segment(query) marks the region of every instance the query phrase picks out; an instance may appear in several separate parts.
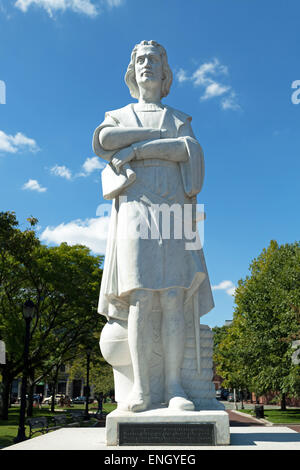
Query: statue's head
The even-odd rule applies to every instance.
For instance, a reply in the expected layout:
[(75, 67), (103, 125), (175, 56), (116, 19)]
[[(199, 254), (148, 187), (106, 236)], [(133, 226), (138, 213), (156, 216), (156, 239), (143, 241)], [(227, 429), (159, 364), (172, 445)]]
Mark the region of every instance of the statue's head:
[[(168, 63), (166, 51), (163, 46), (152, 40), (148, 41), (144, 40), (135, 46), (131, 54), (131, 60), (128, 66), (125, 76), (125, 81), (130, 91), (131, 96), (139, 100), (139, 82), (156, 79), (160, 81), (161, 91), (161, 98), (162, 98), (168, 95), (172, 82), (173, 75)], [(143, 63), (145, 55), (151, 56), (153, 70), (148, 72), (146, 70), (147, 66), (145, 66), (145, 70), (143, 70)]]

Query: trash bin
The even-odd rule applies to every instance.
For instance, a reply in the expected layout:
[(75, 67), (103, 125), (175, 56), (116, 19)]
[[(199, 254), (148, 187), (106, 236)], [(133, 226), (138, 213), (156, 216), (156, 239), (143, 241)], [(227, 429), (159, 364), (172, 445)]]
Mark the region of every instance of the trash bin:
[(255, 405), (255, 414), (256, 418), (264, 418), (264, 406), (262, 405)]

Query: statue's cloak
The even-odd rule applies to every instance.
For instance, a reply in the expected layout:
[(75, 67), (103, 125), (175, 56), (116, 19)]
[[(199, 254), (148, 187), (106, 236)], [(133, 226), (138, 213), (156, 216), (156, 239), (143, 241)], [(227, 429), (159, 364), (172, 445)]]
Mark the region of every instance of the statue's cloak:
[[(99, 299), (98, 312), (109, 318), (127, 321), (129, 305), (129, 295), (135, 289), (149, 289), (156, 292), (173, 287), (183, 287), (185, 291), (185, 306), (193, 317), (200, 317), (209, 312), (214, 306), (210, 284), (202, 247), (198, 236), (197, 249), (185, 249), (189, 240), (166, 240), (160, 236), (155, 240), (147, 239), (128, 240), (122, 233), (137, 215), (144, 217), (152, 204), (179, 204), (183, 206), (190, 203), (195, 210), (197, 194), (201, 191), (204, 175), (204, 162), (202, 150), (193, 133), (190, 123), (191, 117), (168, 106), (164, 106), (163, 117), (160, 123), (161, 128), (167, 129), (167, 137), (184, 139), (188, 161), (176, 163), (158, 159), (156, 155), (151, 160), (134, 161), (130, 163), (137, 176), (136, 182), (113, 200), (104, 267)], [(107, 112), (104, 120), (94, 132), (93, 143), (94, 152), (109, 163), (116, 151), (108, 151), (102, 148), (99, 141), (99, 134), (102, 128), (111, 126), (132, 127), (142, 126), (133, 107), (132, 103), (123, 108)], [(153, 310), (159, 310), (159, 304), (153, 306)]]

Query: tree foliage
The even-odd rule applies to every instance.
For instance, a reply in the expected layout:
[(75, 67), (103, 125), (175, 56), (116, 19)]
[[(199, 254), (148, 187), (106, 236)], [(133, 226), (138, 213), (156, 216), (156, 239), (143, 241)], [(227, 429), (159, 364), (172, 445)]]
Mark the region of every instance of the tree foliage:
[[(0, 337), (5, 341), (7, 353), (7, 362), (1, 368), (3, 382), (8, 388), (12, 380), (23, 371), (23, 352), (25, 324), (22, 314), (22, 306), (29, 297), (35, 304), (35, 313), (31, 323), (29, 364), (31, 370), (37, 369), (45, 375), (50, 374), (52, 369), (76, 357), (78, 347), (85, 342), (92, 330), (100, 333), (102, 321), (96, 310), (102, 271), (100, 267), (103, 257), (92, 256), (88, 248), (80, 245), (70, 246), (64, 243), (57, 247), (48, 247), (41, 244), (36, 235), (34, 229), (37, 220), (32, 217), (28, 220), (30, 227), (24, 230), (20, 229), (14, 213), (3, 211), (0, 215)], [(36, 381), (41, 379), (40, 373)]]
[(250, 265), (250, 275), (239, 281), (235, 296), (235, 308), (233, 322), (229, 327), (225, 327), (220, 340), (215, 346), (215, 360), (217, 364), (217, 372), (226, 379), (227, 383), (233, 384), (239, 381), (257, 394), (261, 395), (270, 391), (279, 392), (283, 398), (286, 394), (295, 395), (299, 392), (299, 367), (292, 364), (291, 358), (293, 350), (291, 338), (299, 337), (299, 319), (297, 315), (300, 305), (300, 247), (299, 242), (279, 246), (276, 241), (271, 241), (269, 247), (263, 251)]
[[(89, 346), (92, 346), (90, 365), (90, 385), (92, 388), (95, 395), (102, 393), (105, 395), (110, 393), (110, 391), (114, 389), (114, 382), (112, 368), (103, 358), (100, 353), (99, 344), (99, 335), (95, 333), (93, 338), (89, 342)], [(69, 376), (69, 380), (85, 378), (87, 371), (87, 355), (85, 346), (82, 345), (76, 358), (70, 362)]]

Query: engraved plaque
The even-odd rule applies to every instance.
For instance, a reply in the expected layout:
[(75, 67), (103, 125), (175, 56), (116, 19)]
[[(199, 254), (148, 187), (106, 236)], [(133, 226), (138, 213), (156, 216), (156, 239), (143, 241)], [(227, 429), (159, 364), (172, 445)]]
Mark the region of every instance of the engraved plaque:
[(215, 425), (212, 423), (164, 423), (119, 423), (119, 445), (200, 445), (215, 445)]

